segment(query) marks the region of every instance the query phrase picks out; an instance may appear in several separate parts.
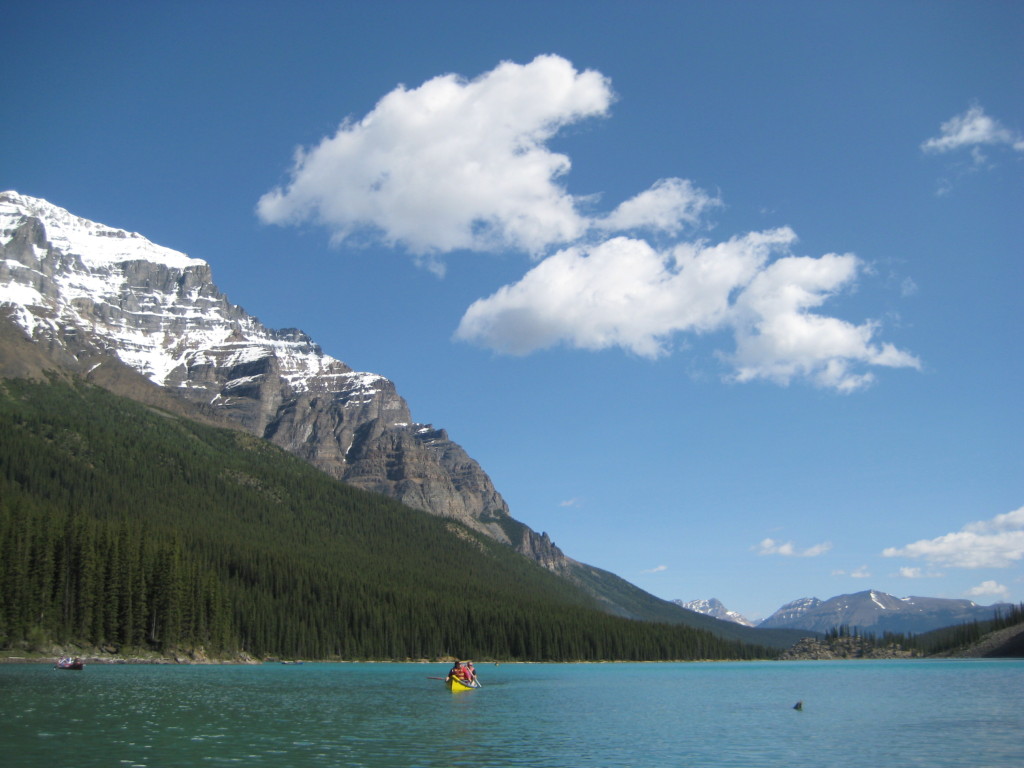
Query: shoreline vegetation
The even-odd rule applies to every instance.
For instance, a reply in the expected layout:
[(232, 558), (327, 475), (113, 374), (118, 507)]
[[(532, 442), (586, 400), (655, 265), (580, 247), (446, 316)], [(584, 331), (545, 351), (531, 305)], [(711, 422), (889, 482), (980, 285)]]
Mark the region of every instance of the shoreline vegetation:
[(901, 659), (920, 658), (1024, 658), (1024, 604), (1012, 607), (1006, 614), (998, 614), (992, 620), (981, 622), (975, 621), (943, 628), (919, 635), (909, 635), (886, 633), (879, 637), (871, 633), (860, 634), (846, 626), (836, 627), (823, 637), (804, 638), (778, 656), (779, 660)]
[[(936, 659), (1024, 658), (1024, 624), (1019, 607), (1014, 611), (1018, 622), (986, 630), (970, 624), (954, 626), (928, 634), (939, 636), (931, 641), (942, 645), (944, 637), (963, 637), (976, 634), (975, 640), (926, 653), (921, 648), (907, 647), (886, 637), (881, 641), (871, 635), (857, 636), (845, 633), (839, 627), (824, 638), (808, 637), (773, 658), (780, 661), (824, 660)], [(96, 649), (53, 647), (44, 652), (9, 649), (0, 651), (0, 664), (52, 664), (59, 658), (70, 656), (79, 658), (87, 664), (120, 665), (247, 665), (321, 663), (353, 664), (362, 663), (398, 663), (428, 665), (453, 663), (458, 657), (390, 659), (295, 659), (274, 657), (258, 658), (244, 653), (226, 657), (209, 656), (203, 649), (162, 653), (137, 649), (127, 653), (111, 653)], [(736, 661), (736, 659), (697, 659), (657, 660), (617, 659), (553, 661), (478, 658), (477, 664), (587, 663), (592, 664), (625, 663), (706, 663), (718, 661)]]
[(388, 497), (344, 484), (266, 441), (150, 409), (84, 382), (0, 380), (0, 580), (0, 650), (83, 656), (126, 655), (178, 663), (220, 659), (446, 659), (547, 660), (767, 658), (799, 638), (790, 631), (755, 632), (693, 616), (668, 604), (660, 621), (610, 613), (596, 597), (508, 546), (447, 519), (409, 508)]
[[(155, 411), (82, 382), (0, 380), (0, 632), (0, 662), (51, 663), (69, 655), (89, 664), (254, 664), (294, 660), (444, 663), (458, 658), (489, 662), (562, 662), (775, 660), (804, 633), (790, 630), (747, 630), (737, 635), (724, 621), (698, 625), (638, 619), (607, 613), (594, 597), (510, 548), (449, 520), (407, 508), (388, 498), (341, 483), (264, 441)], [(1024, 604), (1006, 616), (914, 637), (884, 635), (881, 641), (840, 627), (822, 640), (838, 647), (853, 638), (874, 648), (956, 656), (980, 642), (983, 634), (1024, 622)], [(1017, 639), (977, 653), (1024, 657)], [(866, 658), (862, 650), (841, 658)]]

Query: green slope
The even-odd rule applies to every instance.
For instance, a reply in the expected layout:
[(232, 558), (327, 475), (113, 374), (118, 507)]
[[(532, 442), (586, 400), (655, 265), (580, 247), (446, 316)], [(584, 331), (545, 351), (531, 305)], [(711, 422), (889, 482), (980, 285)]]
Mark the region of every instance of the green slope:
[(323, 658), (435, 658), (448, 655), (520, 659), (629, 659), (740, 658), (766, 655), (766, 651), (685, 627), (605, 615), (589, 595), (522, 556), (453, 522), (411, 510), (389, 499), (345, 486), (266, 442), (235, 431), (213, 428), (130, 401), (87, 384), (0, 381), (0, 642), (9, 646), (34, 640), (162, 649), (203, 647), (212, 652)]

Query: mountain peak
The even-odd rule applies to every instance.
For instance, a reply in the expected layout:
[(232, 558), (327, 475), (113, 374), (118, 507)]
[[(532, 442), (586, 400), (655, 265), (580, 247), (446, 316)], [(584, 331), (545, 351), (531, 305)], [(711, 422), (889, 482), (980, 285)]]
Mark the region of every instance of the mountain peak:
[[(44, 365), (42, 358), (103, 387), (105, 369), (119, 369), (138, 377), (139, 388), (159, 388), (161, 399), (183, 401), (191, 409), (267, 440), (345, 483), (394, 498), (410, 507), (454, 520), (510, 547), (586, 590), (608, 614), (706, 627), (720, 623), (684, 612), (610, 573), (569, 559), (550, 539), (511, 517), (508, 506), (482, 468), (440, 428), (415, 422), (406, 403), (390, 380), (378, 374), (357, 371), (324, 353), (310, 337), (297, 329), (272, 330), (225, 297), (213, 282), (208, 263), (153, 244), (143, 236), (85, 220), (45, 201), (11, 191), (0, 194), (0, 334), (12, 323), (25, 333), (18, 352), (35, 342), (36, 358), (7, 369), (34, 372)], [(735, 638), (749, 630), (729, 627), (724, 634)]]
[(998, 606), (983, 607), (965, 599), (954, 599), (915, 597), (898, 598), (875, 588), (855, 593), (839, 595), (824, 601), (814, 598), (803, 598), (786, 604), (759, 625), (763, 628), (795, 628), (823, 632), (844, 625), (874, 632), (923, 632), (968, 621), (991, 618)]
[(38, 219), (44, 226), (47, 240), (56, 248), (66, 253), (76, 255), (89, 267), (99, 267), (130, 261), (147, 261), (178, 269), (207, 264), (203, 260), (190, 257), (178, 251), (155, 244), (139, 234), (89, 221), (47, 201), (10, 190), (0, 193), (0, 243), (7, 244), (21, 225), (28, 219)]
[(414, 508), (455, 519), (502, 542), (514, 545), (533, 536), (546, 557), (556, 549), (531, 530), (527, 536), (510, 523), (509, 509), (481, 468), (442, 431), (415, 422), (391, 381), (376, 373), (358, 372), (324, 352), (310, 337), (298, 329), (271, 330), (219, 292), (206, 262), (157, 245), (142, 236), (81, 218), (47, 201), (10, 191), (0, 194), (0, 304), (16, 325), (73, 371), (90, 372), (104, 359), (115, 358), (173, 396), (276, 444), (331, 475), (353, 485), (390, 496)]
[(754, 627), (754, 623), (739, 613), (726, 608), (722, 602), (715, 598), (703, 600), (694, 600), (686, 602), (679, 600), (671, 601), (683, 608), (698, 613), (745, 626)]

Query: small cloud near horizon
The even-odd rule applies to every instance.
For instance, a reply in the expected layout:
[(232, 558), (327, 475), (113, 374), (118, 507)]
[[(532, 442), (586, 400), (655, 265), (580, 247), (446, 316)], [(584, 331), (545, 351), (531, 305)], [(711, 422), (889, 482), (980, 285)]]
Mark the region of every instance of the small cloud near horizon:
[[(1007, 127), (986, 113), (980, 105), (974, 103), (965, 112), (941, 123), (939, 136), (928, 139), (919, 146), (924, 154), (944, 154), (966, 152), (970, 159), (970, 164), (966, 166), (960, 165), (956, 175), (963, 175), (994, 167), (985, 149), (1009, 149), (1015, 152), (1024, 152), (1024, 135)], [(935, 194), (941, 197), (952, 193), (954, 183), (949, 177), (940, 180)]]
[(777, 555), (791, 557), (815, 557), (824, 554), (833, 548), (831, 542), (825, 542), (800, 550), (791, 542), (782, 542), (770, 538), (766, 538), (750, 549), (757, 551), (759, 555)]
[(668, 570), (668, 567), (664, 565), (659, 565), (653, 568), (642, 570), (641, 573), (648, 574), (663, 572)]
[(1024, 558), (1024, 506), (1016, 510), (996, 516), (989, 520), (969, 523), (960, 530), (931, 539), (923, 539), (901, 547), (890, 547), (883, 550), (882, 556), (889, 557), (921, 558), (933, 565), (968, 569), (1009, 567)]
[(905, 566), (900, 568), (896, 575), (899, 577), (909, 579), (934, 578), (939, 578), (943, 577), (943, 574), (939, 572), (925, 572), (919, 567), (911, 567)]
[(867, 565), (863, 565), (852, 571), (848, 571), (844, 569), (838, 569), (831, 571), (830, 575), (838, 577), (846, 577), (858, 579), (871, 578), (872, 574), (869, 570)]
[(1000, 597), (1006, 599), (1009, 595), (1009, 589), (1005, 586), (993, 580), (986, 580), (980, 584), (966, 591), (966, 595), (970, 597)]
[[(926, 153), (940, 154), (963, 149), (976, 149), (982, 146), (1009, 146), (1013, 151), (1024, 152), (1024, 136), (1018, 132), (1010, 130), (995, 119), (986, 114), (980, 105), (974, 104), (966, 111), (941, 124), (940, 136), (929, 139), (921, 144), (921, 149)], [(973, 156), (975, 163), (984, 162), (984, 157), (977, 154)]]

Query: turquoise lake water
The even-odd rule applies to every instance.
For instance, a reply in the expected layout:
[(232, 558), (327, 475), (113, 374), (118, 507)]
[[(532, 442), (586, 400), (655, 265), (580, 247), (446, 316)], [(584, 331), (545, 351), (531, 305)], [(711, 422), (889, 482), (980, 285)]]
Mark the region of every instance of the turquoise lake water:
[(326, 664), (239, 666), (89, 666), (82, 672), (56, 671), (44, 665), (0, 665), (0, 765), (19, 768), (222, 766), (399, 767), (662, 768), (734, 766), (803, 768), (814, 766), (1020, 768), (1024, 763), (1024, 661), (894, 661), (620, 664), (479, 664), (483, 689), (452, 695), (433, 676), (443, 676), (447, 664)]

